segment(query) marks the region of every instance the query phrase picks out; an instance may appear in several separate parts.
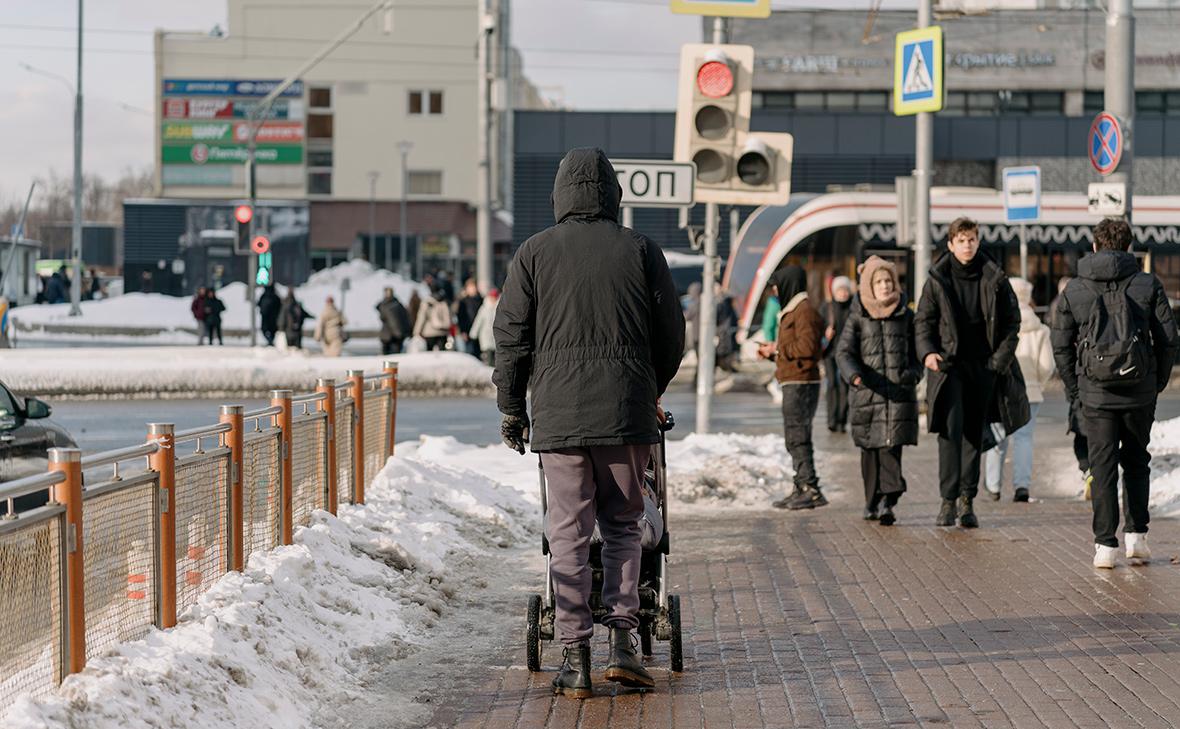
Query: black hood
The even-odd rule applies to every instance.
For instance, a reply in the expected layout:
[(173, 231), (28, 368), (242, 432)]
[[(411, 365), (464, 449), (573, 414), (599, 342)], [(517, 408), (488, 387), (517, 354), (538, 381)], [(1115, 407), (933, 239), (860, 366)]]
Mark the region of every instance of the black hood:
[(789, 265), (772, 273), (768, 283), (777, 287), (778, 291), (778, 299), (781, 307), (785, 308), (792, 298), (798, 294), (807, 290), (807, 276), (805, 270), (796, 265)]
[(1093, 253), (1082, 258), (1078, 263), (1078, 273), (1081, 278), (1097, 281), (1117, 281), (1122, 280), (1140, 271), (1141, 269), (1134, 255), (1125, 251), (1111, 251), (1107, 250)]
[(572, 217), (607, 219), (618, 222), (621, 191), (615, 170), (604, 152), (598, 148), (587, 147), (573, 149), (563, 158), (555, 179), (552, 200), (555, 218), (558, 223)]

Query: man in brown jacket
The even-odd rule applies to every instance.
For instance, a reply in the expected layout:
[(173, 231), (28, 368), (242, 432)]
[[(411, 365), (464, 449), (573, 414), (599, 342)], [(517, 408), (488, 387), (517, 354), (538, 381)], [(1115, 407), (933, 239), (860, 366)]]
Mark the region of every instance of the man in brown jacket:
[(821, 381), (819, 363), (822, 356), (822, 338), (824, 322), (808, 298), (806, 273), (800, 266), (790, 265), (778, 270), (771, 275), (769, 282), (781, 306), (776, 343), (763, 345), (759, 352), (765, 357), (776, 361), (776, 379), (782, 386), (783, 395), (782, 406), (785, 444), (792, 459), (795, 473), (793, 493), (773, 503), (774, 507), (794, 510), (814, 508), (828, 504), (820, 489), (814, 463), (812, 436), (812, 422), (818, 406)]

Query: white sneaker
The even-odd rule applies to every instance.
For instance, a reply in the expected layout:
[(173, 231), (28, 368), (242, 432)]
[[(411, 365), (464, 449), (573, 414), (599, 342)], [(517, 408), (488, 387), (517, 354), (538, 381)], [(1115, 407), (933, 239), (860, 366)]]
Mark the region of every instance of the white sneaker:
[(1115, 561), (1117, 553), (1117, 548), (1099, 544), (1095, 544), (1095, 554), (1093, 564), (1094, 568), (1107, 569), (1113, 569), (1115, 566)]
[(1126, 555), (1127, 559), (1146, 564), (1150, 561), (1151, 555), (1146, 539), (1146, 534), (1142, 533), (1131, 533), (1125, 533)]

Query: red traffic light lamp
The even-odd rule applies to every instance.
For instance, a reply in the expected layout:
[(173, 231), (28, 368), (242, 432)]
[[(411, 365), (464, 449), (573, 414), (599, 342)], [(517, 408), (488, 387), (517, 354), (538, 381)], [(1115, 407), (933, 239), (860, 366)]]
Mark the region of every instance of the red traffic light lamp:
[(270, 241), (266, 236), (258, 235), (251, 240), (251, 249), (254, 253), (262, 255), (270, 251)]
[(701, 95), (711, 98), (722, 98), (728, 96), (733, 90), (735, 81), (734, 74), (729, 59), (720, 49), (715, 49), (706, 54), (704, 63), (697, 69), (696, 82)]
[(240, 224), (244, 225), (249, 224), (253, 217), (253, 211), (251, 205), (238, 205), (234, 211), (235, 220)]

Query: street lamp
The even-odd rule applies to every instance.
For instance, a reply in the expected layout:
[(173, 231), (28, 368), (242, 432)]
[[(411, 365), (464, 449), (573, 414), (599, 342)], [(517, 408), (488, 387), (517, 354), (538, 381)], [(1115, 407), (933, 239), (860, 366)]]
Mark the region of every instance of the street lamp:
[[(369, 241), (370, 261), (376, 268), (376, 252), (377, 248), (375, 232), (375, 206), (376, 184), (380, 174), (378, 171), (370, 171), (368, 175), (370, 183), (369, 216)], [(388, 242), (386, 248), (386, 257), (385, 262), (388, 267), (390, 255)]]
[[(407, 206), (408, 184), (409, 178), (407, 164), (408, 156), (413, 147), (413, 142), (403, 140), (397, 144), (401, 157), (401, 192), (399, 221), (400, 251), (400, 265), (401, 271), (404, 276), (408, 267), (407, 234)], [(421, 278), (421, 270), (418, 277)]]

